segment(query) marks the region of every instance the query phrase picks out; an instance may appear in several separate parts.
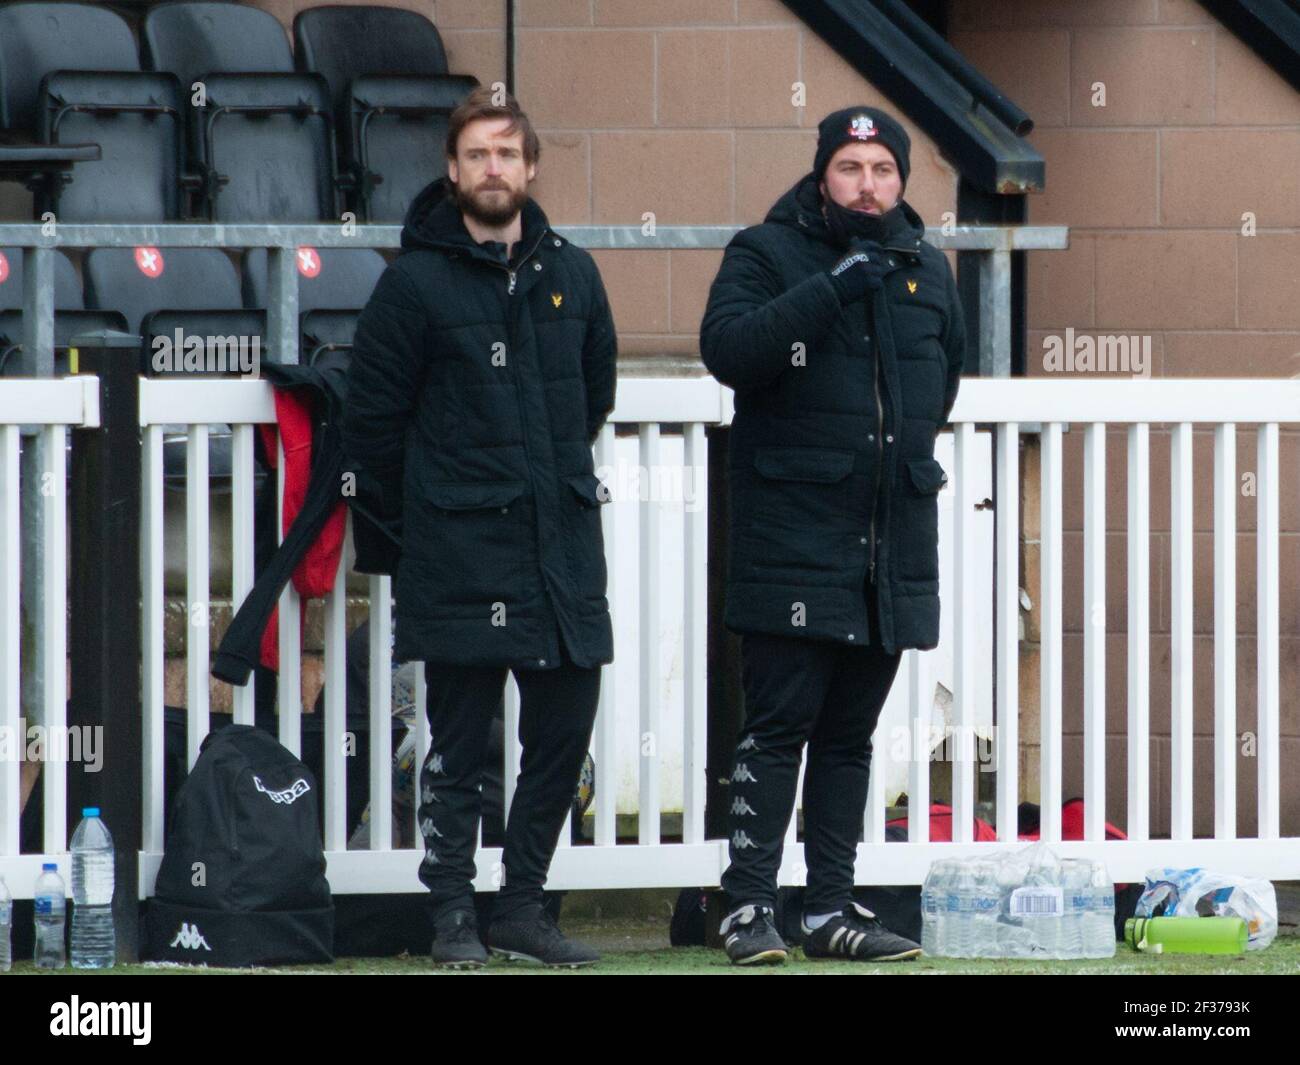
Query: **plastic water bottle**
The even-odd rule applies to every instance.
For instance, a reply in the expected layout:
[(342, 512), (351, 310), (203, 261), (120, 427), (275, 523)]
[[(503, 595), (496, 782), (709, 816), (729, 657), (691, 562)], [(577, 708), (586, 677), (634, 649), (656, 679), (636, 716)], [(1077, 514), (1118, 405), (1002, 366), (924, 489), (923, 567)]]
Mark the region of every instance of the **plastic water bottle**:
[(114, 855), (112, 838), (96, 807), (83, 808), (83, 818), (74, 833), (71, 846), (73, 910), (71, 936), (71, 959), (75, 969), (101, 969), (114, 967), (116, 951), (112, 906), (114, 887)]
[(976, 947), (975, 910), (978, 889), (973, 864), (969, 861), (961, 861), (958, 865), (955, 881), (955, 894), (958, 900), (957, 915), (956, 948), (955, 957), (973, 957)]
[(952, 916), (949, 912), (949, 897), (951, 889), (952, 861), (947, 858), (936, 863), (935, 899), (937, 910), (937, 917), (935, 933), (935, 952), (940, 955), (947, 955), (950, 950)]
[(1078, 859), (1064, 858), (1060, 860), (1059, 875), (1062, 892), (1062, 905), (1059, 932), (1052, 957), (1065, 959), (1078, 957), (1084, 911), (1088, 902), (1087, 888), (1088, 876), (1084, 869), (1085, 863)]
[(8, 972), (11, 968), (12, 961), (11, 940), (12, 916), (12, 897), (5, 883), (4, 878), (0, 876), (0, 972)]
[(986, 859), (981, 859), (976, 863), (975, 874), (976, 887), (973, 920), (975, 930), (974, 957), (998, 957), (997, 926), (1000, 898), (997, 863)]
[(947, 902), (947, 871), (951, 861), (945, 859), (933, 861), (927, 880), (930, 888), (934, 909), (932, 928), (932, 952), (936, 955), (946, 955), (946, 932), (948, 925)]
[(940, 900), (937, 890), (942, 862), (936, 861), (931, 864), (923, 885), (921, 899), (922, 923), (922, 949), (924, 954), (931, 955), (939, 954), (938, 934), (941, 917)]
[(950, 957), (959, 956), (960, 946), (960, 899), (958, 885), (959, 862), (955, 860), (948, 860), (945, 865), (942, 882), (941, 909), (942, 920), (940, 932), (941, 949), (943, 954)]
[(926, 878), (922, 895), (922, 948), (924, 953), (941, 956), (947, 953), (950, 918), (948, 912), (948, 896), (953, 862), (949, 859), (940, 859), (932, 862)]
[(1085, 957), (1111, 957), (1115, 954), (1116, 942), (1114, 920), (1114, 889), (1106, 867), (1101, 862), (1092, 862), (1089, 905), (1084, 946)]
[(65, 929), (66, 895), (65, 886), (55, 863), (44, 863), (36, 884), (34, 895), (35, 937), (35, 962), (38, 968), (49, 969), (63, 969), (65, 964)]

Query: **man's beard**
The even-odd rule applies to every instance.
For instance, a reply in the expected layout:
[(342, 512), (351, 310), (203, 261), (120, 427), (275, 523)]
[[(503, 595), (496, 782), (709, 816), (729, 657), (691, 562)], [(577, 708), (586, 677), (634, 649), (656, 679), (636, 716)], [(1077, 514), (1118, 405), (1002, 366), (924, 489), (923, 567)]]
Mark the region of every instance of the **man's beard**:
[[(504, 187), (499, 189), (479, 190), (478, 194), (467, 193), (458, 184), (453, 184), (455, 200), (461, 211), (482, 225), (494, 227), (499, 227), (510, 223), (520, 211), (529, 197), (526, 188), (514, 190)], [(478, 198), (484, 191), (503, 191), (508, 194), (506, 200), (487, 203)]]

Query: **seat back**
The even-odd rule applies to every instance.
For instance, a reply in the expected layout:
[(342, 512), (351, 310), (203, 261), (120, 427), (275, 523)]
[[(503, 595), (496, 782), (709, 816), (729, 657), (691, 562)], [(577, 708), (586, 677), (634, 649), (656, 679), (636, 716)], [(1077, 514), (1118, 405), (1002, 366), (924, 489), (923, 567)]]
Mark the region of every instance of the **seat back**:
[(357, 78), (347, 92), (347, 127), (351, 158), (356, 161), (355, 173), (373, 176), (359, 190), (357, 209), (360, 217), (370, 222), (401, 222), (412, 199), (428, 182), (447, 174), (446, 143), (450, 114), (479, 83), (471, 75), (374, 75)]
[(117, 222), (158, 221), (181, 217), (180, 172), (183, 131), (178, 92), (170, 75), (141, 72), (134, 35), (124, 18), (100, 5), (73, 3), (19, 3), (0, 6), (0, 126), (18, 138), (46, 144), (99, 144), (103, 150), (100, 161), (80, 163), (70, 173), (53, 177), (32, 175), (36, 217), (52, 211), (60, 220)]
[(34, 133), (38, 125), (38, 111), (43, 107), (42, 78), (56, 70), (108, 71), (136, 71), (140, 69), (135, 40), (125, 19), (100, 5), (73, 3), (13, 3), (0, 6), (0, 128)]
[(141, 36), (141, 58), (146, 69), (171, 72), (177, 76), (184, 94), (190, 96), (194, 82), (203, 81), (210, 73), (290, 73), (295, 70), (288, 37), (278, 19), (263, 9), (244, 4), (224, 2), (192, 2), (184, 1), (153, 6), (144, 17)]
[(239, 279), (234, 265), (224, 251), (208, 248), (140, 248), (95, 248), (87, 253), (83, 266), (86, 308), (119, 311), (125, 316), (129, 330), (138, 331), (145, 316), (156, 310), (241, 310)]
[(299, 70), (318, 72), (326, 78), (336, 111), (341, 113), (347, 89), (353, 80), (363, 75), (396, 73), (434, 75), (447, 73), (446, 53), (440, 34), (432, 22), (420, 13), (399, 8), (362, 5), (330, 5), (306, 9), (295, 16), (293, 25), (295, 61)]
[(201, 133), (197, 147), (202, 166), (210, 171), (206, 215), (214, 222), (307, 222), (338, 219), (339, 214), (332, 118), (326, 85), (318, 74), (291, 74), (221, 73), (208, 76), (206, 107), (194, 108), (193, 117)]
[[(368, 248), (300, 248), (297, 257), (299, 304), (300, 314), (319, 309), (339, 310), (362, 310), (388, 263), (377, 250)], [(268, 256), (265, 248), (252, 248), (245, 252), (243, 260), (243, 286), (244, 306), (252, 308), (265, 308), (269, 299)]]
[[(21, 311), (23, 307), (24, 258), (22, 247), (0, 248), (0, 311)], [(79, 309), (84, 307), (81, 286), (74, 264), (63, 251), (55, 250), (53, 256), (54, 292), (54, 306), (56, 311)]]

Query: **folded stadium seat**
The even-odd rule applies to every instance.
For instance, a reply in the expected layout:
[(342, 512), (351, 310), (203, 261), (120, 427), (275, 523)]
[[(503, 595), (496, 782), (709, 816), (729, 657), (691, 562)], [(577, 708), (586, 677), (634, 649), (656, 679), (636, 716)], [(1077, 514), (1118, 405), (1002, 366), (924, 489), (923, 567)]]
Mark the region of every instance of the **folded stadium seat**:
[(449, 114), (479, 82), (471, 76), (448, 74), (444, 46), (436, 26), (421, 14), (400, 8), (351, 5), (333, 5), (303, 10), (294, 19), (295, 61), (299, 69), (320, 72), (328, 82), (338, 130), (340, 169), (348, 175), (352, 206), (362, 221), (400, 222), (411, 199), (426, 183), (446, 173), (445, 142)]
[[(54, 372), (57, 377), (69, 373), (69, 340), (80, 333), (104, 329), (126, 330), (125, 318), (116, 312), (88, 311), (84, 309), (81, 287), (74, 265), (64, 253), (56, 250), (54, 254), (54, 331), (55, 335)], [(23, 342), (23, 250), (19, 248), (0, 248), (0, 376), (15, 376), (22, 372), (19, 357)]]
[(99, 161), (78, 163), (69, 174), (34, 173), (26, 182), (34, 191), (36, 217), (50, 210), (62, 221), (130, 222), (158, 221), (181, 218), (183, 122), (179, 86), (171, 73), (141, 71), (134, 36), (126, 21), (103, 6), (77, 3), (17, 3), (0, 6), (0, 124), (7, 136), (31, 139), (43, 144), (93, 143), (102, 147)]
[[(191, 312), (188, 316), (175, 315), (168, 328), (181, 325), (187, 333), (227, 333), (210, 329), (214, 311), (242, 311), (239, 280), (233, 262), (222, 250), (208, 248), (95, 248), (88, 252), (82, 265), (86, 307), (121, 311), (130, 330), (140, 332), (158, 322), (149, 316), (158, 311)], [(183, 487), (185, 480), (185, 425), (165, 425), (164, 464), (167, 487)], [(229, 478), (231, 465), (229, 430), (213, 428), (210, 434), (210, 474), (214, 478)], [(141, 345), (141, 370), (150, 374), (149, 354), (152, 348)]]
[(311, 366), (322, 353), (329, 351), (351, 351), (353, 344), (360, 312), (318, 309), (300, 315), (300, 333), (301, 361)]
[[(298, 253), (298, 280), (300, 335), (300, 362), (310, 364), (322, 350), (350, 348), (357, 320), (388, 263), (376, 249), (299, 248)], [(266, 248), (255, 248), (246, 252), (242, 263), (244, 306), (252, 308), (266, 308), (269, 296)]]
[[(140, 328), (144, 364), (141, 370), (149, 376), (193, 376), (238, 377), (257, 372), (257, 366), (268, 357), (266, 346), (266, 313), (260, 310), (179, 310), (165, 309), (150, 312), (143, 317)], [(224, 356), (227, 368), (192, 370), (184, 368), (183, 351), (176, 354), (174, 342), (164, 347), (156, 346), (155, 340), (174, 341), (178, 329), (186, 336), (214, 337), (210, 354), (219, 359)], [(178, 360), (162, 357), (174, 353), (179, 357), (180, 366), (168, 365)], [(254, 360), (251, 368), (247, 363)]]
[[(171, 72), (186, 89), (190, 131), (188, 140), (192, 169), (198, 173), (200, 214), (216, 222), (307, 222), (339, 218), (332, 115), (325, 81), (317, 74), (295, 72), (286, 35), (278, 20), (265, 11), (238, 3), (170, 3), (151, 9), (143, 22), (144, 60), (152, 69)], [(194, 82), (203, 82), (202, 94), (193, 91)]]

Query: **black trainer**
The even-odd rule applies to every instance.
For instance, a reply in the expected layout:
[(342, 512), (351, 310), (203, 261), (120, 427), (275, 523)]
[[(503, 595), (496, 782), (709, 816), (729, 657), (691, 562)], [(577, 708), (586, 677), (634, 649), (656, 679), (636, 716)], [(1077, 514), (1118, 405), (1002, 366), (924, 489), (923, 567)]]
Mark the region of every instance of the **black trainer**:
[(920, 945), (888, 930), (870, 910), (851, 901), (843, 910), (814, 930), (801, 921), (804, 936), (803, 949), (807, 958), (835, 958), (866, 961), (888, 961), (913, 959), (923, 954)]
[(732, 962), (739, 965), (760, 964), (779, 964), (785, 962), (788, 956), (787, 946), (775, 927), (773, 920), (774, 912), (770, 907), (751, 904), (736, 909), (724, 919), (720, 927), (726, 953)]
[(492, 954), (506, 959), (529, 962), (555, 968), (577, 968), (590, 965), (600, 960), (600, 954), (593, 948), (564, 936), (549, 913), (540, 906), (529, 906), (503, 919), (494, 919), (489, 926), (488, 944)]
[(480, 939), (474, 910), (457, 909), (435, 920), (435, 936), (431, 950), (431, 958), (434, 963), (449, 969), (479, 969), (488, 963), (489, 956)]

